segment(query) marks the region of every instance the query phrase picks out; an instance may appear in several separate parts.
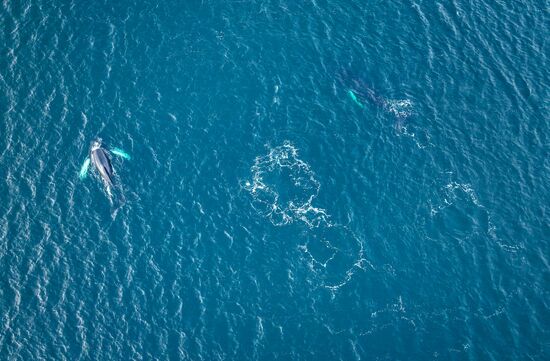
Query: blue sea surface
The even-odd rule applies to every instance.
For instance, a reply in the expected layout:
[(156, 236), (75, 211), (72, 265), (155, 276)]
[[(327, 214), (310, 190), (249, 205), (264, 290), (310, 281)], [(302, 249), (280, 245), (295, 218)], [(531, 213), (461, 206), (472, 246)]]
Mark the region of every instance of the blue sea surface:
[[(4, 0), (0, 12), (0, 360), (550, 360), (550, 70), (549, 62), (550, 16), (548, 2), (539, 0), (466, 1), (294, 0), (77, 1)], [(110, 154), (116, 177), (111, 197), (94, 167), (81, 181), (78, 171), (89, 154), (91, 141), (100, 138), (106, 149), (117, 147), (132, 155), (130, 160)]]

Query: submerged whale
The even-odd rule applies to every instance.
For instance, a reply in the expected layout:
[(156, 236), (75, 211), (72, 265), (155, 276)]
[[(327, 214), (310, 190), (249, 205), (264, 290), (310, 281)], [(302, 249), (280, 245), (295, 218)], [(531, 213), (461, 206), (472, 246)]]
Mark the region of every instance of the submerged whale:
[(398, 131), (404, 129), (404, 122), (413, 112), (413, 104), (411, 100), (407, 99), (391, 99), (383, 97), (370, 86), (367, 82), (360, 78), (351, 76), (349, 75), (348, 71), (344, 70), (338, 74), (338, 78), (342, 85), (347, 89), (347, 93), (354, 103), (361, 108), (365, 108), (365, 101), (374, 105), (393, 115), (396, 121), (395, 126)]

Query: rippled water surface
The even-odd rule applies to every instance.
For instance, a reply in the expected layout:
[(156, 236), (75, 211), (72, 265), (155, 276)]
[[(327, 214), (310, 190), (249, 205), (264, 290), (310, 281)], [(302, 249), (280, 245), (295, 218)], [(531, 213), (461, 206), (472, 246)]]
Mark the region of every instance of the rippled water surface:
[[(548, 2), (535, 0), (471, 1), (278, 0), (84, 1), (5, 0), (0, 7), (0, 275), (0, 360), (550, 360), (550, 216)], [(110, 200), (97, 172), (82, 181), (77, 174), (95, 138), (101, 138), (105, 146), (122, 148), (133, 157), (129, 161), (111, 154), (117, 185)]]

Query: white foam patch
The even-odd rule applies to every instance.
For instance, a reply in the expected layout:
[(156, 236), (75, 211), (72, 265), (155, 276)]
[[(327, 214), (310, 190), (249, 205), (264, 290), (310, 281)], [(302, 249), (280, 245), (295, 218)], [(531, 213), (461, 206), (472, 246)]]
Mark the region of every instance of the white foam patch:
[(413, 102), (408, 99), (390, 99), (385, 101), (384, 107), (387, 111), (400, 118), (406, 118), (413, 114)]
[(402, 123), (403, 122), (398, 122), (396, 126), (396, 131), (398, 136), (402, 136), (410, 138), (416, 145), (419, 149), (423, 149), (431, 145), (430, 140), (430, 134), (426, 131), (420, 132), (418, 135), (416, 131), (411, 131), (408, 126)]
[(430, 145), (430, 134), (426, 131), (416, 132), (415, 130), (411, 130), (405, 120), (414, 114), (414, 105), (412, 101), (408, 99), (388, 99), (390, 100), (385, 100), (383, 105), (385, 110), (393, 115), (397, 118), (396, 127), (397, 135), (407, 137), (414, 141), (417, 147), (421, 149), (425, 148)]
[(350, 230), (346, 227), (341, 225), (328, 225), (310, 230), (305, 236), (305, 242), (297, 247), (304, 253), (306, 261), (310, 270), (318, 277), (323, 279), (323, 286), (334, 291), (346, 284), (358, 269), (364, 270), (368, 267), (374, 269), (374, 267), (364, 256), (363, 242)]
[(314, 202), (319, 193), (320, 184), (310, 166), (299, 158), (297, 149), (288, 141), (281, 145), (271, 149), (267, 155), (257, 157), (251, 168), (251, 180), (244, 182), (243, 187), (248, 191), (252, 198), (252, 206), (260, 214), (268, 219), (275, 226), (282, 226), (294, 223), (300, 223), (307, 226), (307, 230), (301, 239), (298, 249), (302, 251), (309, 268), (322, 283), (324, 287), (335, 290), (344, 285), (351, 279), (358, 269), (365, 269), (366, 264), (372, 266), (364, 257), (363, 242), (350, 230), (346, 227), (332, 222), (330, 216), (325, 209), (315, 206)]
[(454, 218), (462, 219), (462, 223), (466, 222), (469, 226), (462, 224), (465, 228), (471, 227), (470, 232), (479, 231), (486, 233), (495, 239), (495, 228), (491, 218), (491, 213), (480, 201), (475, 191), (469, 183), (461, 183), (450, 179), (447, 184), (441, 188), (437, 198), (430, 202), (430, 217), (438, 216), (442, 211), (446, 211), (441, 215), (451, 222)]
[(329, 224), (328, 216), (325, 210), (312, 205), (313, 200), (317, 197), (321, 184), (316, 180), (314, 172), (310, 169), (309, 165), (298, 158), (297, 150), (290, 142), (286, 142), (282, 145), (271, 149), (267, 155), (256, 158), (254, 164), (251, 168), (252, 179), (244, 183), (244, 188), (251, 194), (253, 207), (261, 214), (269, 219), (273, 225), (278, 226), (289, 224), (299, 220), (311, 227), (316, 227), (323, 223)]
[(485, 208), (479, 201), (477, 196), (472, 188), (470, 184), (452, 181), (442, 188), (443, 192), (440, 203), (435, 205), (431, 205), (431, 216), (438, 214), (440, 211), (445, 209), (454, 204), (458, 199), (463, 198), (470, 201), (474, 205), (480, 208)]

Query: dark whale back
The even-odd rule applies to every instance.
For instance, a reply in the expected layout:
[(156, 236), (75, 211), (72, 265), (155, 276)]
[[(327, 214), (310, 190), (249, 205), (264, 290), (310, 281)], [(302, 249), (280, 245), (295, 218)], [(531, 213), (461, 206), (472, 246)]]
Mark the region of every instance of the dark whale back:
[(103, 148), (97, 148), (91, 152), (91, 160), (96, 168), (100, 173), (105, 182), (112, 185), (113, 179), (113, 171), (111, 163), (107, 153)]

